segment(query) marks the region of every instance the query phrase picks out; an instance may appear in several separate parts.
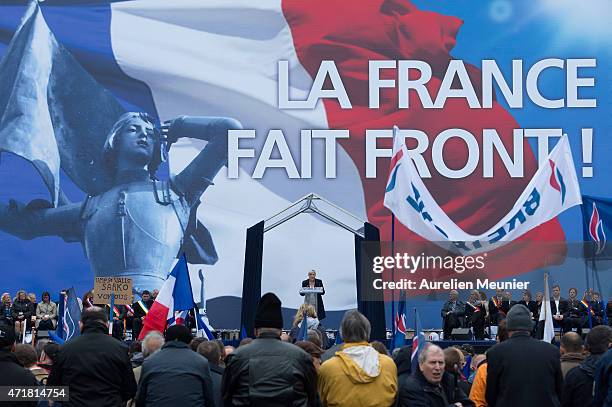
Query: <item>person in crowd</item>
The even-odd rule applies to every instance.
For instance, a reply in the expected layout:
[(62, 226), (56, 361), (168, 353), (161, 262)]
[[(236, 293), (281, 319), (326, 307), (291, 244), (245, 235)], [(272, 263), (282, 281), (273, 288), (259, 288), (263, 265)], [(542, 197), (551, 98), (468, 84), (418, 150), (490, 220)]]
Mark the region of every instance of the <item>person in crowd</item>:
[[(470, 385), (471, 386), (474, 381), (476, 374), (477, 371), (479, 367), (482, 363), (486, 361), (486, 355), (484, 354), (477, 354), (471, 359), (470, 366), (470, 375), (468, 376), (467, 381)], [(471, 388), (470, 391), (471, 393)]]
[(156, 299), (158, 294), (159, 294), (159, 289), (153, 289), (151, 293), (151, 298), (154, 302), (155, 300)]
[(291, 341), (291, 339), (288, 333), (284, 332), (283, 332), (280, 337), (281, 341), (290, 343)]
[[(163, 335), (157, 331), (149, 331), (141, 343), (141, 345), (143, 362), (150, 356), (161, 349), (165, 342)], [(133, 370), (136, 382), (139, 382), (142, 371), (142, 362), (141, 364), (133, 368)]]
[(368, 344), (372, 326), (366, 317), (356, 310), (348, 310), (341, 321), (340, 332), (344, 342), (340, 351), (336, 352), (335, 356), (323, 363), (319, 371), (319, 393), (323, 406), (353, 407), (370, 406), (384, 407), (393, 405), (396, 395), (398, 386), (397, 379), (397, 370), (395, 364), (391, 358), (378, 352)]
[(561, 297), (561, 290), (559, 285), (553, 285), (552, 290), (551, 307), (551, 311), (553, 319), (553, 324), (555, 328), (560, 328), (564, 333), (564, 317), (568, 310), (567, 300)]
[(245, 346), (249, 344), (253, 341), (253, 338), (251, 338), (247, 337), (247, 338), (242, 339), (239, 343), (238, 347)]
[[(486, 358), (486, 354), (485, 357), (476, 366), (476, 373), (473, 380), (469, 395), (469, 398), (474, 402), (476, 407), (487, 407), (486, 396), (487, 363)], [(508, 339), (508, 333), (506, 329), (506, 320), (501, 320), (498, 326), (498, 330), (496, 339), (498, 343), (500, 343)]]
[(320, 343), (318, 346), (325, 348), (327, 347), (323, 340), (327, 338), (325, 330), (317, 317), (317, 313), (315, 309), (312, 305), (303, 302), (298, 309), (294, 317), (292, 327), (289, 334), (292, 343), (295, 343), (298, 339), (298, 335), (303, 321), (304, 313), (307, 317), (307, 330), (316, 330), (319, 335)]
[(385, 344), (379, 341), (372, 341), (370, 344), (372, 347), (380, 353), (384, 355), (389, 356), (389, 352)]
[(20, 343), (20, 344), (15, 345), (15, 355), (20, 364), (25, 368), (30, 370), (35, 377), (38, 383), (43, 384), (46, 380), (48, 376), (48, 372), (44, 369), (37, 365), (38, 359), (37, 354), (35, 349), (32, 345)]
[(132, 338), (138, 338), (142, 329), (144, 319), (152, 305), (154, 301), (151, 297), (151, 293), (147, 290), (143, 290), (141, 294), (141, 300), (134, 302), (132, 306), (134, 313), (132, 324)]
[(281, 302), (274, 293), (266, 293), (261, 297), (256, 310), (254, 324), (256, 339), (247, 346), (240, 347), (226, 357), (226, 365), (222, 382), (222, 396), (226, 407), (256, 405), (271, 407), (297, 406), (314, 407), (317, 400), (316, 388), (317, 382), (317, 374), (310, 356), (301, 349), (292, 344), (280, 341), (283, 324), (281, 309)]
[(0, 323), (10, 325), (14, 325), (14, 321), (12, 315), (12, 302), (11, 297), (9, 293), (6, 292), (2, 294), (0, 306)]
[(165, 343), (160, 350), (150, 356), (143, 362), (136, 401), (136, 406), (200, 406), (209, 407), (215, 405), (212, 386), (212, 382), (208, 360), (190, 349), (189, 344), (193, 338), (188, 327), (181, 325), (172, 325), (165, 331)]
[(30, 328), (30, 322), (33, 315), (31, 302), (27, 295), (25, 290), (19, 290), (15, 299), (13, 303), (12, 310), (12, 317), (15, 322), (15, 332), (17, 336), (21, 335), (23, 327), (26, 326), (26, 329)]
[(398, 383), (402, 383), (411, 373), (412, 346), (403, 346), (403, 347), (396, 349), (393, 354), (393, 359), (396, 365), (398, 377)]
[(497, 289), (495, 296), (492, 296), (489, 301), (489, 310), (491, 322), (491, 325), (499, 325), (499, 322), (504, 319), (508, 311), (508, 302), (505, 303), (505, 295), (503, 289)]
[(465, 313), (464, 315), (467, 326), (472, 328), (475, 339), (480, 340), (484, 339), (485, 335), (486, 311), (485, 306), (485, 302), (481, 300), (481, 294), (476, 290), (472, 290), (465, 307)]
[(559, 350), (553, 345), (531, 338), (530, 334), (533, 328), (533, 324), (529, 310), (523, 305), (516, 305), (508, 312), (506, 320), (506, 328), (510, 337), (501, 343), (494, 346), (487, 351), (487, 372), (486, 395), (487, 404), (491, 407), (540, 406), (559, 406), (562, 389), (563, 378), (561, 370)]
[(466, 362), (464, 354), (461, 350), (455, 347), (449, 347), (443, 350), (445, 366), (445, 371), (450, 374), (453, 380), (453, 387), (459, 387), (467, 396), (470, 392), (470, 385), (465, 378), (462, 377), (462, 370)]
[(567, 309), (563, 318), (564, 324), (564, 333), (576, 328), (578, 334), (581, 335), (583, 326), (584, 326), (588, 310), (586, 308), (578, 298), (577, 295), (578, 294), (577, 289), (572, 287), (568, 290), (569, 298), (567, 301)]
[(598, 363), (595, 374), (594, 399), (593, 405), (596, 407), (612, 406), (612, 348), (609, 348), (607, 352), (603, 356)]
[(93, 306), (94, 306), (94, 300), (93, 289), (88, 291), (83, 295), (81, 302), (82, 302), (82, 309), (84, 310)]
[(579, 365), (585, 358), (582, 337), (574, 332), (568, 332), (561, 336), (560, 344), (561, 366), (563, 377), (565, 378), (568, 371)]
[(589, 354), (582, 363), (568, 372), (565, 378), (565, 383), (562, 396), (562, 407), (591, 407), (594, 403), (594, 383), (597, 364), (612, 343), (612, 328), (603, 325), (595, 327), (588, 332), (586, 339), (586, 349)]
[(211, 342), (214, 342), (219, 348), (221, 356), (221, 361), (220, 366), (225, 367), (225, 356), (226, 358), (225, 351), (225, 347), (223, 341), (220, 339), (216, 339)]
[(127, 345), (108, 335), (108, 316), (103, 308), (92, 306), (83, 310), (80, 323), (81, 335), (74, 337), (62, 345), (54, 363), (47, 381), (47, 386), (69, 386), (70, 401), (62, 403), (63, 407), (91, 405), (117, 405), (124, 404), (136, 394), (136, 384), (129, 358)]
[(299, 341), (294, 344), (301, 348), (311, 356), (314, 367), (318, 371), (321, 365), (321, 356), (325, 351), (314, 343), (309, 341)]
[(449, 296), (449, 300), (445, 302), (441, 311), (441, 315), (443, 323), (444, 340), (450, 340), (453, 329), (461, 327), (461, 318), (465, 312), (465, 304), (457, 298), (459, 295), (457, 290), (451, 290)]
[[(13, 325), (4, 324), (0, 324), (0, 386), (20, 387), (23, 386), (38, 386), (38, 383), (34, 375), (29, 370), (24, 368), (19, 362), (16, 356), (13, 352), (15, 348), (15, 331)], [(25, 402), (18, 404), (21, 406), (37, 406), (37, 401)], [(0, 405), (7, 406), (12, 404), (8, 402), (0, 402)]]
[(37, 305), (36, 310), (36, 326), (38, 330), (51, 330), (55, 329), (56, 325), (57, 317), (57, 305), (50, 300), (50, 295), (48, 291), (43, 292), (41, 297), (42, 301)]
[(208, 360), (209, 364), (212, 382), (213, 396), (217, 407), (223, 407), (223, 401), (221, 397), (221, 386), (224, 369), (220, 364), (221, 362), (221, 353), (218, 346), (214, 342), (208, 341), (200, 343), (196, 351)]
[(590, 308), (589, 312), (592, 312), (591, 318), (593, 327), (603, 324), (604, 320), (605, 308), (600, 296), (599, 292), (592, 292), (590, 301), (588, 302)]
[(455, 386), (455, 382), (452, 376), (445, 371), (445, 362), (444, 353), (441, 348), (430, 343), (426, 343), (418, 355), (418, 362), (419, 366), (415, 373), (407, 377), (400, 385), (397, 403), (397, 407), (423, 406), (421, 407), (473, 406), (473, 403), (459, 387)]
[(46, 370), (47, 374), (49, 374), (55, 361), (60, 349), (60, 345), (56, 343), (48, 341), (43, 348), (38, 358), (38, 366)]
[(195, 352), (197, 352), (197, 349), (200, 344), (207, 341), (207, 338), (203, 337), (194, 337), (189, 344), (190, 349)]
[[(316, 313), (320, 321), (326, 318), (326, 314), (324, 305), (322, 297), (325, 293), (324, 287), (321, 279), (316, 279), (316, 270), (310, 270), (308, 273), (308, 278), (302, 282), (301, 286), (313, 288), (317, 287), (323, 288), (323, 292), (316, 295)], [(301, 293), (302, 297), (306, 294)]]
[(225, 347), (224, 345), (224, 360), (227, 359), (228, 356), (233, 353), (236, 349), (235, 347), (230, 345), (226, 345)]

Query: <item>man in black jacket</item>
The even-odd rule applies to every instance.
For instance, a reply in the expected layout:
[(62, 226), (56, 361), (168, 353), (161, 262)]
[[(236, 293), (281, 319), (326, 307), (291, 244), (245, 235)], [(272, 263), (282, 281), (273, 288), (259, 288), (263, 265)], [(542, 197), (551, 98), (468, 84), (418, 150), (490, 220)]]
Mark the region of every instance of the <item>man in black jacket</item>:
[(593, 393), (596, 367), (600, 359), (607, 350), (612, 341), (612, 328), (602, 325), (594, 328), (589, 332), (586, 338), (586, 348), (590, 355), (579, 365), (568, 372), (565, 378), (565, 385), (563, 390), (562, 403), (562, 407), (590, 407), (594, 405)]
[(317, 398), (317, 374), (310, 355), (298, 347), (280, 340), (283, 324), (280, 301), (276, 295), (267, 292), (261, 299), (258, 305), (255, 318), (255, 333), (257, 338), (246, 346), (242, 346), (228, 356), (222, 383), (222, 392), (225, 407), (254, 406), (279, 407), (315, 407)]
[(132, 322), (132, 337), (135, 341), (138, 338), (142, 328), (143, 321), (149, 310), (153, 304), (154, 300), (151, 297), (150, 291), (144, 290), (141, 295), (141, 300), (136, 302), (131, 305), (134, 311)]
[(560, 294), (561, 290), (559, 285), (554, 285), (552, 288), (553, 295), (550, 301), (551, 305), (551, 311), (553, 318), (553, 323), (555, 328), (561, 328), (563, 333), (566, 333), (565, 327), (565, 323), (564, 318), (566, 313), (567, 315), (568, 307), (567, 300), (563, 299)]
[(529, 337), (533, 327), (529, 309), (521, 304), (516, 304), (507, 314), (506, 323), (510, 338), (492, 347), (487, 353), (488, 366), (487, 370), (486, 399), (489, 407), (538, 407), (542, 406), (553, 407), (559, 406), (563, 382), (559, 350), (553, 345)]
[(445, 302), (441, 311), (441, 316), (443, 320), (443, 330), (444, 340), (448, 340), (451, 339), (452, 329), (461, 327), (461, 319), (465, 312), (465, 304), (458, 299), (458, 292), (455, 290), (450, 290), (449, 300)]
[[(0, 324), (0, 386), (22, 387), (23, 386), (38, 386), (38, 382), (32, 373), (21, 365), (13, 352), (15, 344), (15, 332), (13, 326)], [(18, 405), (27, 406), (37, 406), (37, 401), (18, 403)], [(14, 403), (9, 401), (0, 401), (0, 407), (14, 405)]]
[(399, 386), (397, 407), (409, 407), (413, 406), (428, 407), (446, 407), (451, 405), (459, 407), (474, 406), (474, 404), (463, 391), (459, 387), (454, 376), (445, 371), (445, 361), (444, 354), (441, 348), (427, 342), (420, 352), (418, 358), (419, 367), (414, 374), (407, 377)]
[(214, 407), (215, 403), (213, 395), (212, 383), (208, 360), (190, 349), (189, 344), (193, 338), (188, 327), (181, 325), (174, 325), (167, 329), (165, 335), (165, 343), (162, 349), (151, 355), (143, 362), (138, 391), (136, 398), (136, 406), (189, 406)]
[(122, 342), (108, 335), (108, 316), (102, 308), (93, 306), (83, 310), (80, 323), (81, 335), (73, 338), (63, 345), (57, 356), (47, 381), (47, 386), (69, 386), (69, 401), (62, 404), (63, 407), (80, 406), (124, 406), (127, 400), (131, 399), (136, 393), (136, 384), (128, 355), (128, 347)]

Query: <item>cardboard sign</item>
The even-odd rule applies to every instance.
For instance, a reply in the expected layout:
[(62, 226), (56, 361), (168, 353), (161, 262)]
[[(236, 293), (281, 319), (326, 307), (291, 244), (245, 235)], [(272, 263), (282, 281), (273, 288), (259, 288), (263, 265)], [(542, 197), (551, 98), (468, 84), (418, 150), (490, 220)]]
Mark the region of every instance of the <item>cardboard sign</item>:
[(132, 279), (128, 278), (112, 277), (96, 277), (94, 284), (94, 304), (110, 304), (111, 300), (111, 294), (115, 294), (115, 305), (124, 305), (133, 303), (132, 284)]

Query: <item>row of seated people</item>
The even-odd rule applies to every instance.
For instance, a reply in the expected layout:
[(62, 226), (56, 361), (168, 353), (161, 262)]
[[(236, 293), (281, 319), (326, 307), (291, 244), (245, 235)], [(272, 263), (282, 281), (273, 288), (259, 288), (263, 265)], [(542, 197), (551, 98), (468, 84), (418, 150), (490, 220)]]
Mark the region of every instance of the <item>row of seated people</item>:
[[(454, 290), (450, 292), (449, 300), (445, 302), (441, 312), (443, 323), (444, 339), (451, 338), (452, 330), (456, 328), (472, 328), (475, 339), (479, 340), (487, 338), (485, 327), (492, 325), (496, 326), (504, 319), (511, 307), (517, 304), (523, 304), (529, 309), (534, 323), (534, 331), (541, 329), (541, 324), (538, 324), (543, 300), (543, 294), (538, 292), (534, 301), (529, 290), (523, 290), (521, 301), (513, 301), (511, 293), (497, 290), (496, 295), (487, 300), (486, 293), (473, 290), (467, 302), (460, 301), (458, 292)], [(562, 333), (574, 330), (581, 334), (584, 327), (594, 326), (612, 323), (612, 300), (606, 304), (602, 301), (599, 293), (590, 291), (586, 292), (583, 298), (579, 300), (577, 288), (569, 288), (569, 299), (561, 298), (561, 288), (556, 284), (552, 290), (552, 295), (550, 299), (551, 311), (554, 327), (560, 329)]]

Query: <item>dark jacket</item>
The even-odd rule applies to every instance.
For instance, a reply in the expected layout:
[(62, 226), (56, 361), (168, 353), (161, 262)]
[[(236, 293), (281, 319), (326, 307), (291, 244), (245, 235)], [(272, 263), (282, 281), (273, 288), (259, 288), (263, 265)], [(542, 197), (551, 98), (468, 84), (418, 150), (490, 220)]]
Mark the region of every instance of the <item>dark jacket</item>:
[(23, 320), (30, 319), (32, 315), (34, 315), (32, 308), (32, 304), (30, 300), (26, 298), (24, 301), (16, 300), (14, 301), (12, 309), (12, 316), (14, 320)]
[(172, 341), (165, 344), (162, 349), (145, 359), (142, 368), (136, 402), (136, 406), (194, 406), (209, 407), (214, 406), (213, 387), (208, 360), (199, 354), (192, 351), (186, 343), (177, 341)]
[(433, 385), (426, 380), (420, 369), (417, 369), (414, 374), (406, 377), (399, 385), (397, 407), (446, 407), (460, 401), (464, 407), (471, 406), (475, 405), (460, 388), (455, 377), (447, 372), (444, 372), (440, 386)]
[[(7, 350), (0, 350), (0, 386), (37, 386), (39, 385), (36, 379), (32, 373), (21, 365), (14, 354)], [(16, 403), (21, 406), (36, 406), (37, 402), (28, 402)], [(16, 404), (8, 401), (0, 401), (0, 407), (15, 405)]]
[(0, 304), (0, 322), (6, 324), (12, 325), (13, 321), (12, 312), (12, 305), (6, 304), (2, 303), (4, 304)]
[[(317, 294), (317, 317), (320, 321), (321, 320), (325, 319), (326, 315), (325, 309), (322, 297), (325, 293), (325, 292), (324, 288), (322, 294)], [(315, 279), (315, 287), (319, 287), (323, 288), (323, 284), (321, 279)], [(302, 282), (302, 287), (308, 287), (309, 285), (309, 280), (307, 279), (303, 281)], [(302, 296), (305, 294), (301, 294)]]
[(597, 407), (608, 406), (612, 406), (612, 349), (609, 349), (600, 359), (596, 369), (594, 395), (594, 405)]
[(594, 405), (593, 399), (595, 372), (597, 363), (602, 355), (590, 355), (578, 366), (569, 371), (566, 375), (562, 398), (562, 407), (590, 407)]
[(488, 366), (487, 370), (486, 399), (489, 407), (517, 407), (538, 407), (543, 406), (552, 407), (559, 406), (563, 383), (559, 350), (553, 345), (531, 338), (527, 332), (515, 332), (509, 339), (492, 347), (487, 353)]
[(283, 342), (273, 333), (265, 332), (247, 346), (241, 347), (228, 356), (222, 384), (222, 392), (225, 407), (251, 406), (272, 407), (316, 407), (317, 395), (317, 375), (310, 355), (295, 345)]
[(561, 356), (561, 366), (562, 372), (564, 379), (569, 371), (578, 366), (584, 361), (585, 355), (581, 353), (566, 353)]
[(223, 374), (225, 369), (223, 367), (211, 364), (210, 365), (210, 370), (212, 381), (213, 396), (217, 407), (223, 407), (223, 403), (221, 391), (221, 387)]
[(122, 342), (108, 335), (105, 325), (99, 324), (94, 324), (85, 327), (82, 334), (66, 342), (61, 348), (54, 363), (47, 381), (47, 386), (69, 386), (69, 393), (70, 401), (62, 404), (63, 407), (78, 406), (124, 406), (126, 401), (134, 397), (136, 390), (136, 383), (128, 355), (128, 347)]
[(402, 346), (395, 356), (394, 361), (396, 365), (397, 369), (398, 379), (398, 385), (402, 383), (404, 379), (408, 377), (411, 373), (411, 366), (412, 346)]
[(558, 312), (561, 316), (567, 314), (568, 310), (568, 304), (567, 300), (561, 297), (560, 296), (559, 303), (559, 310), (557, 310), (556, 304), (554, 299), (552, 296), (550, 299), (551, 307), (551, 311), (552, 315), (556, 315)]

